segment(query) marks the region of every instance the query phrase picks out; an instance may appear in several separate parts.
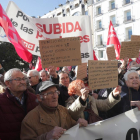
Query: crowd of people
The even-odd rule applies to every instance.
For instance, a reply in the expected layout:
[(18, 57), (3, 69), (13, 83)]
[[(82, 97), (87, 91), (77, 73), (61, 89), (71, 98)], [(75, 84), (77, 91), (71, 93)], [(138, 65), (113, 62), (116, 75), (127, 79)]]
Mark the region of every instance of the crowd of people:
[[(44, 140), (59, 139), (63, 135), (65, 131), (77, 124), (81, 127), (85, 127), (89, 124), (92, 123), (113, 117), (120, 114), (137, 107), (140, 111), (140, 64), (138, 64), (134, 61), (130, 62), (128, 68), (128, 58), (124, 58), (122, 63), (118, 62), (118, 86), (110, 88), (102, 89), (97, 89), (91, 90), (88, 85), (88, 76), (83, 79), (77, 79), (77, 66), (70, 69), (66, 66), (57, 71), (55, 66), (49, 66), (47, 70), (42, 70), (39, 72), (36, 70), (21, 71), (20, 69), (16, 68), (11, 69), (6, 72), (2, 68), (0, 71), (0, 140)], [(88, 69), (87, 72), (88, 75)]]

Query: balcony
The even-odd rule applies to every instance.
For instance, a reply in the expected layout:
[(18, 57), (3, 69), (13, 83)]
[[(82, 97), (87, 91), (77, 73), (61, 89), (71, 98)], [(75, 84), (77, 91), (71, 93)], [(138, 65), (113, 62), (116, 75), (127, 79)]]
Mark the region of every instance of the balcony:
[(95, 30), (98, 32), (104, 30), (104, 26), (100, 25), (101, 26), (98, 25)]
[(123, 0), (123, 6), (125, 6), (133, 3), (133, 0)]
[(103, 11), (99, 11), (101, 12), (98, 12), (94, 15), (97, 16), (103, 15)]
[(118, 21), (114, 21), (114, 23), (112, 20), (112, 23), (114, 27), (118, 26), (119, 24), (119, 22)]
[(102, 41), (98, 41), (97, 43), (96, 41), (96, 45), (99, 49), (100, 48), (104, 47), (104, 45)]
[(124, 41), (131, 41), (131, 36), (127, 36), (129, 35), (125, 36)]
[(109, 10), (109, 12), (113, 10), (116, 10), (118, 7), (118, 5), (113, 5), (111, 6), (110, 4), (109, 8), (108, 12)]
[(123, 23), (127, 24), (128, 23), (133, 22), (135, 19), (135, 17), (130, 15), (131, 16), (124, 17), (124, 19)]

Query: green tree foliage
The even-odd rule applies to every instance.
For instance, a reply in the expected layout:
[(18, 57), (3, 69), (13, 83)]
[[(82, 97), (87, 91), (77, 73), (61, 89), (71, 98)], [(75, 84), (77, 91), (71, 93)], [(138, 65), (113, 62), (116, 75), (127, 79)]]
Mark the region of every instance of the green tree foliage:
[(23, 70), (24, 67), (26, 70), (29, 68), (29, 63), (26, 62), (20, 58), (16, 52), (14, 47), (11, 43), (5, 42), (0, 42), (0, 62), (5, 70), (6, 71), (12, 68), (18, 68), (22, 70)]

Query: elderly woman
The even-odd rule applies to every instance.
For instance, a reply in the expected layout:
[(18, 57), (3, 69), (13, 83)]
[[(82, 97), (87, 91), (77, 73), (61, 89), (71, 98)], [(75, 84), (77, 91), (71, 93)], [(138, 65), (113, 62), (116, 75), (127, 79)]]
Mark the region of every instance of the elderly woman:
[[(105, 111), (109, 110), (111, 108), (117, 103), (121, 100), (120, 99), (119, 93), (121, 92), (121, 88), (119, 87), (115, 88), (113, 91), (106, 100), (96, 100), (93, 96), (89, 95), (89, 88), (85, 87), (84, 82), (81, 80), (76, 80), (72, 82), (71, 82), (68, 88), (68, 92), (70, 96), (66, 102), (66, 106), (69, 111), (69, 112), (73, 118), (73, 119), (78, 120), (78, 118), (84, 118), (89, 121), (89, 118), (91, 118), (89, 111), (86, 110), (91, 109), (94, 113), (94, 117), (96, 117), (98, 121), (98, 110)], [(92, 123), (94, 122), (90, 122), (88, 123)]]
[(122, 86), (122, 93), (120, 94), (122, 99), (122, 101), (120, 103), (121, 109), (120, 107), (120, 111), (119, 109), (120, 113), (122, 113), (131, 109), (132, 109), (131, 105), (131, 101), (139, 101), (140, 99), (140, 81), (139, 76), (137, 71), (131, 70), (129, 71), (127, 71), (124, 76), (125, 81), (126, 85)]

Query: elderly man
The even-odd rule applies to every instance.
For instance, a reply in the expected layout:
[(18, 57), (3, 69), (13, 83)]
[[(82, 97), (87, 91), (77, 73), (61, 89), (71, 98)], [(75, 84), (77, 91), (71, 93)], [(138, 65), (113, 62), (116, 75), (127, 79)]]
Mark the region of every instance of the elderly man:
[(11, 69), (5, 73), (4, 77), (4, 81), (7, 87), (5, 93), (1, 94), (0, 97), (0, 139), (3, 140), (20, 140), (20, 135), (21, 123), (26, 114), (38, 105), (38, 104), (36, 101), (36, 96), (28, 91), (26, 89), (26, 79), (23, 74), (19, 69), (15, 68), (13, 69)]
[(29, 82), (32, 88), (36, 91), (36, 88), (39, 83), (40, 81), (41, 83), (39, 72), (36, 70), (29, 70), (27, 74), (28, 79), (29, 77)]
[[(58, 105), (58, 100), (59, 92), (57, 89), (57, 85), (50, 81), (44, 81), (39, 89), (40, 93), (37, 96), (39, 102), (39, 106), (38, 106), (33, 110), (29, 113), (27, 115), (24, 119), (22, 123), (21, 130), (21, 136), (20, 134), (21, 140), (44, 140), (59, 139), (64, 132), (65, 131), (75, 125), (76, 123), (71, 117), (68, 112), (66, 108), (60, 105)], [(76, 122), (78, 123), (82, 126), (87, 126), (87, 121), (83, 120), (85, 119), (80, 119)]]
[(40, 73), (40, 76), (42, 81), (46, 81), (50, 80), (50, 76), (49, 76), (47, 71), (46, 70), (42, 70), (38, 73)]

